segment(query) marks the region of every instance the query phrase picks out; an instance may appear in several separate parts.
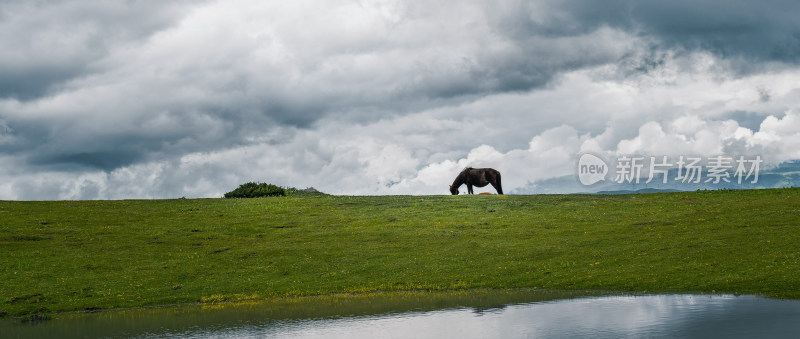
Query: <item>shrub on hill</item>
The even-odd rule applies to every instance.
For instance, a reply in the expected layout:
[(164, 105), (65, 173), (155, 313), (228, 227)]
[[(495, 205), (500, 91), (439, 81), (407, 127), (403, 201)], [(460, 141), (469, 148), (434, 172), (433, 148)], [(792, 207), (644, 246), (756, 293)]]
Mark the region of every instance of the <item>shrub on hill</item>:
[(234, 190), (224, 194), (224, 198), (249, 198), (273, 196), (286, 196), (286, 190), (283, 188), (272, 184), (249, 182), (244, 184), (243, 184)]
[(284, 190), (286, 190), (287, 196), (312, 196), (327, 195), (327, 194), (319, 191), (312, 187), (307, 188), (303, 189), (299, 189), (292, 187), (288, 187)]
[(265, 183), (248, 182), (239, 186), (239, 187), (232, 191), (224, 194), (224, 198), (249, 198), (273, 196), (311, 196), (328, 195), (311, 187), (304, 189), (299, 189), (292, 187), (282, 187)]

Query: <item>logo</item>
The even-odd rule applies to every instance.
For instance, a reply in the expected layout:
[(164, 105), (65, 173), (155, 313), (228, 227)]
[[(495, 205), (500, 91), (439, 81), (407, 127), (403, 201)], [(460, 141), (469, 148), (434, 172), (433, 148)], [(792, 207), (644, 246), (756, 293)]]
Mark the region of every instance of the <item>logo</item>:
[(609, 166), (599, 157), (589, 153), (585, 153), (580, 158), (578, 162), (578, 177), (582, 185), (591, 185), (604, 180), (609, 170)]
[(606, 176), (610, 171), (616, 175), (610, 180), (618, 184), (650, 184), (654, 179), (660, 181), (662, 185), (671, 185), (677, 183), (699, 185), (704, 188), (710, 185), (728, 185), (738, 186), (758, 183), (760, 167), (764, 161), (760, 155), (752, 156), (741, 156), (737, 157), (722, 155), (704, 157), (698, 156), (679, 156), (676, 161), (675, 157), (665, 156), (653, 156), (623, 155), (616, 159), (614, 170), (601, 157), (588, 153), (583, 153), (579, 158), (577, 172), (580, 183), (587, 186), (606, 180)]

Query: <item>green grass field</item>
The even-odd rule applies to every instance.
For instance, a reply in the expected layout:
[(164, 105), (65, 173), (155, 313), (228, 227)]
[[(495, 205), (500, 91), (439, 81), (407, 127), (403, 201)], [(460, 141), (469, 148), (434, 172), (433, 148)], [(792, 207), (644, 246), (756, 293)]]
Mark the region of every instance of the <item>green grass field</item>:
[(203, 302), (268, 300), (275, 297), (418, 290), (458, 290), (484, 288), (523, 288), (649, 292), (705, 292), (758, 294), (786, 298), (800, 298), (800, 188), (740, 191), (712, 191), (627, 195), (445, 196), (298, 196), (249, 199), (201, 199), (101, 201), (0, 202), (0, 315), (8, 317), (76, 310)]

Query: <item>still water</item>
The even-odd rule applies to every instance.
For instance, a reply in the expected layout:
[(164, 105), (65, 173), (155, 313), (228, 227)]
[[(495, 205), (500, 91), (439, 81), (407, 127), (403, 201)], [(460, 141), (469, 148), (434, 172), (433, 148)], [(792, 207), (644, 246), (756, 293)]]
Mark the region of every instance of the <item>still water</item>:
[(0, 336), (6, 338), (98, 338), (102, 337), (151, 338), (582, 338), (648, 338), (652, 337), (685, 338), (775, 338), (800, 337), (800, 301), (777, 300), (754, 296), (710, 295), (589, 295), (584, 293), (531, 290), (511, 291), (471, 291), (467, 293), (421, 293), (381, 294), (360, 296), (288, 299), (266, 303), (206, 306), (189, 306), (106, 311), (88, 314), (78, 313), (57, 315), (51, 320), (36, 324), (20, 324), (7, 321), (0, 322)]

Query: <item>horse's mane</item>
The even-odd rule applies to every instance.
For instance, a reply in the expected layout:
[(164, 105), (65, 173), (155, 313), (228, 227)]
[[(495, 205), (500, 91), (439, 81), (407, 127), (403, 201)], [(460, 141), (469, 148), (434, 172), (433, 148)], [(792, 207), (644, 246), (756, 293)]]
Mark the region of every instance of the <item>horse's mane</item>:
[(459, 186), (465, 182), (468, 174), (468, 171), (472, 169), (472, 167), (466, 167), (458, 174), (453, 182), (453, 185), (457, 185)]

